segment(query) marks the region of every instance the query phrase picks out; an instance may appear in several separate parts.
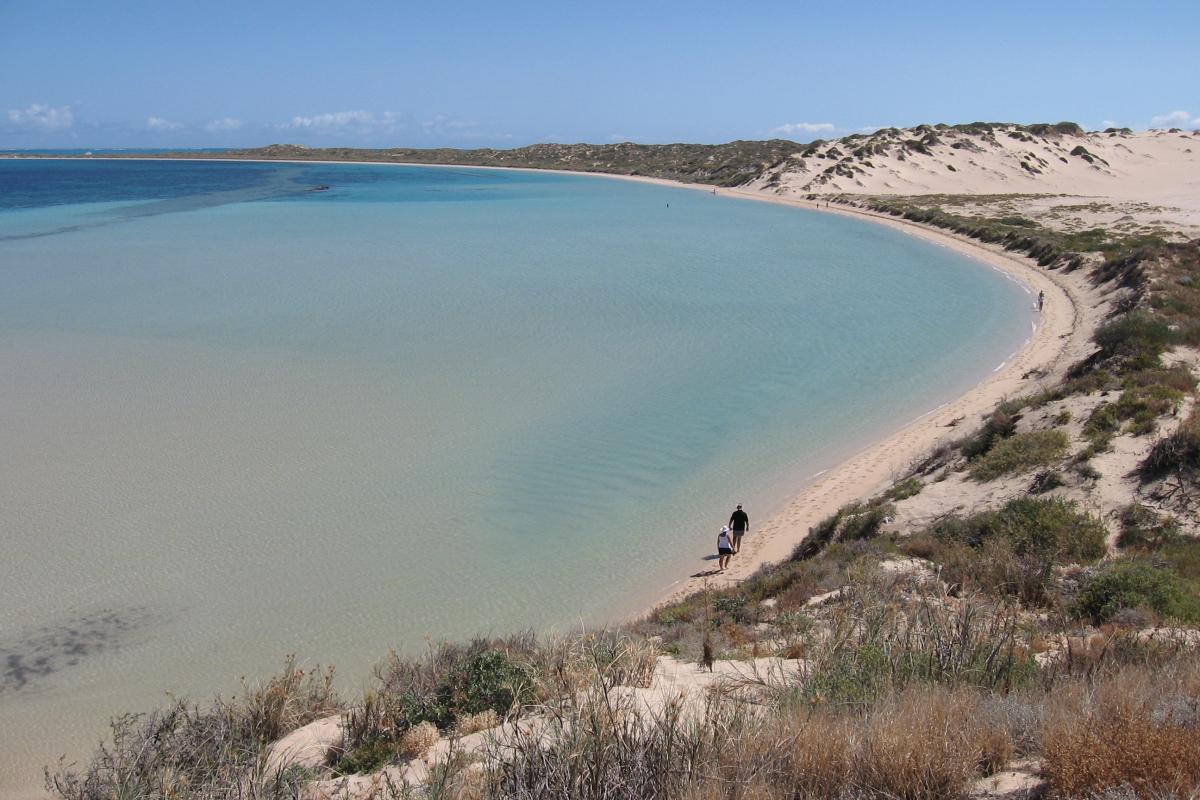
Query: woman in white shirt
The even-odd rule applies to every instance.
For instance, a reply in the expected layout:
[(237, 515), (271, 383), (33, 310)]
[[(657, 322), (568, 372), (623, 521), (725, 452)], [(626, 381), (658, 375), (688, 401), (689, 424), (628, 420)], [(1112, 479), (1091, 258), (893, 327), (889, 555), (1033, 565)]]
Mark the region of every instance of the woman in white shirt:
[(717, 545), (719, 561), (719, 570), (723, 571), (727, 568), (730, 558), (734, 552), (730, 535), (730, 530), (728, 526), (723, 526), (717, 538)]

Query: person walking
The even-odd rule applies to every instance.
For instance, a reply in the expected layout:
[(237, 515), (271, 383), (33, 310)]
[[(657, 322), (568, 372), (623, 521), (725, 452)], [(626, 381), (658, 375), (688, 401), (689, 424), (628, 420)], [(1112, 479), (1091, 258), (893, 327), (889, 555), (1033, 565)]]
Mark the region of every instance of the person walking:
[(733, 550), (735, 554), (739, 552), (741, 543), (743, 537), (749, 530), (749, 519), (747, 514), (743, 509), (741, 504), (738, 504), (735, 511), (731, 515), (728, 525), (731, 530)]
[(1037, 299), (1037, 308), (1039, 312), (1043, 310), (1045, 296), (1044, 295), (1044, 291), (1039, 291)]
[(717, 547), (719, 560), (718, 565), (720, 571), (724, 571), (728, 566), (730, 558), (734, 552), (730, 536), (730, 530), (728, 526), (723, 526), (717, 538)]

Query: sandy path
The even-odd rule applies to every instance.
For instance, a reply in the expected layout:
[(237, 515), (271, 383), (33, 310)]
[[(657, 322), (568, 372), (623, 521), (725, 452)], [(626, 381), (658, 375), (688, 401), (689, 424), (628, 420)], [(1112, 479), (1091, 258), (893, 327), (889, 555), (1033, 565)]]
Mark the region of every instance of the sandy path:
[[(671, 585), (660, 602), (668, 602), (704, 588), (731, 584), (743, 580), (764, 564), (785, 559), (813, 526), (849, 502), (869, 497), (886, 487), (902, 470), (941, 442), (959, 437), (1000, 400), (1030, 391), (1047, 377), (1025, 377), (1029, 372), (1058, 373), (1088, 350), (1091, 334), (1101, 315), (1088, 312), (1095, 302), (1081, 270), (1070, 274), (1047, 271), (1028, 258), (907, 221), (867, 211), (821, 206), (819, 210), (867, 219), (944, 246), (1013, 276), (1030, 290), (1031, 303), (1039, 290), (1046, 293), (1046, 307), (1026, 345), (988, 378), (959, 397), (931, 411), (797, 489), (797, 493), (746, 536), (741, 550), (725, 573), (715, 573), (706, 561), (700, 571)], [(814, 202), (761, 194), (753, 191), (725, 189), (720, 194), (817, 210)], [(963, 426), (950, 426), (951, 421), (962, 418)]]

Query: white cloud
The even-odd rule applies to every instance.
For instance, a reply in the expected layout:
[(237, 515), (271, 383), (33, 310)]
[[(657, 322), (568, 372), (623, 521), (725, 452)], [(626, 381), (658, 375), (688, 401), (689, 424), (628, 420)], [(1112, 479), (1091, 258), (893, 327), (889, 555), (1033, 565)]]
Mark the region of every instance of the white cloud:
[(158, 131), (170, 131), (180, 129), (184, 127), (181, 123), (175, 122), (156, 116), (151, 116), (146, 121), (146, 127), (151, 130)]
[(450, 139), (466, 141), (500, 139), (512, 139), (512, 135), (495, 133), (481, 128), (479, 123), (470, 119), (441, 114), (421, 119), (408, 112), (355, 110), (326, 113), (310, 116), (294, 116), (290, 121), (274, 126), (280, 130), (302, 131), (312, 137), (354, 136), (365, 138), (399, 135), (425, 140)]
[(1115, 128), (1119, 127), (1117, 122), (1113, 120), (1106, 120), (1101, 121), (1100, 125), (1101, 129)]
[(397, 112), (386, 112), (378, 113), (360, 110), (326, 113), (313, 116), (296, 116), (288, 123), (284, 123), (281, 127), (285, 128), (321, 131), (349, 131), (368, 132), (383, 131), (404, 126)]
[(74, 124), (73, 113), (70, 106), (55, 107), (35, 103), (24, 109), (7, 111), (7, 117), (10, 123), (25, 127), (38, 128), (48, 131), (69, 128)]
[(223, 118), (211, 121), (205, 125), (205, 129), (210, 132), (230, 131), (239, 129), (242, 125), (242, 121), (238, 119), (229, 117)]
[(781, 125), (769, 131), (770, 135), (785, 135), (806, 134), (829, 133), (836, 131), (836, 126), (831, 123), (820, 123), (801, 122)]
[(1156, 116), (1151, 119), (1151, 127), (1166, 127), (1195, 128), (1200, 129), (1200, 116), (1193, 118), (1189, 112), (1182, 110), (1177, 110), (1166, 114)]

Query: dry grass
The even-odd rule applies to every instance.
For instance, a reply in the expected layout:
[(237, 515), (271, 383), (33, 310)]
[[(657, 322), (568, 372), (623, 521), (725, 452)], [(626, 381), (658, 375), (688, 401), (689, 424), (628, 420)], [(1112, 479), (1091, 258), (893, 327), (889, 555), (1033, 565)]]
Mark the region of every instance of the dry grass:
[(243, 697), (217, 698), (209, 708), (201, 708), (183, 700), (148, 715), (125, 715), (112, 722), (112, 742), (100, 746), (85, 769), (78, 771), (71, 765), (60, 765), (56, 771), (46, 770), (47, 790), (70, 800), (109, 800), (113, 798), (200, 798), (216, 800), (250, 797), (282, 797), (293, 793), (302, 777), (294, 774), (265, 775), (261, 757), (272, 742), (311, 721), (339, 712), (342, 704), (332, 687), (333, 671), (304, 670), (289, 656), (281, 673), (258, 686), (247, 686)]
[(408, 729), (401, 737), (398, 748), (398, 754), (405, 758), (417, 758), (422, 756), (439, 741), (440, 735), (437, 727), (430, 722), (424, 721)]
[(521, 741), (516, 748), (495, 752), (489, 796), (511, 798), (558, 797), (597, 800), (614, 798), (803, 798), (855, 797), (906, 800), (951, 800), (964, 797), (971, 782), (1005, 762), (1015, 750), (1004, 726), (996, 723), (978, 691), (921, 686), (887, 697), (867, 713), (832, 707), (813, 709), (796, 706), (778, 713), (745, 707), (727, 699), (714, 699), (700, 720), (689, 721), (674, 707), (653, 718), (630, 713), (622, 707), (596, 703), (564, 713), (544, 736)]
[(1193, 796), (1200, 787), (1200, 666), (1194, 660), (1165, 671), (1131, 666), (1110, 676), (1093, 687), (1081, 682), (1065, 687), (1051, 703), (1043, 736), (1044, 770), (1057, 797), (1081, 797), (1120, 787), (1131, 787), (1138, 796)]
[(485, 711), (460, 717), (455, 724), (454, 731), (457, 736), (465, 736), (498, 726), (502, 722), (494, 710), (488, 709)]

